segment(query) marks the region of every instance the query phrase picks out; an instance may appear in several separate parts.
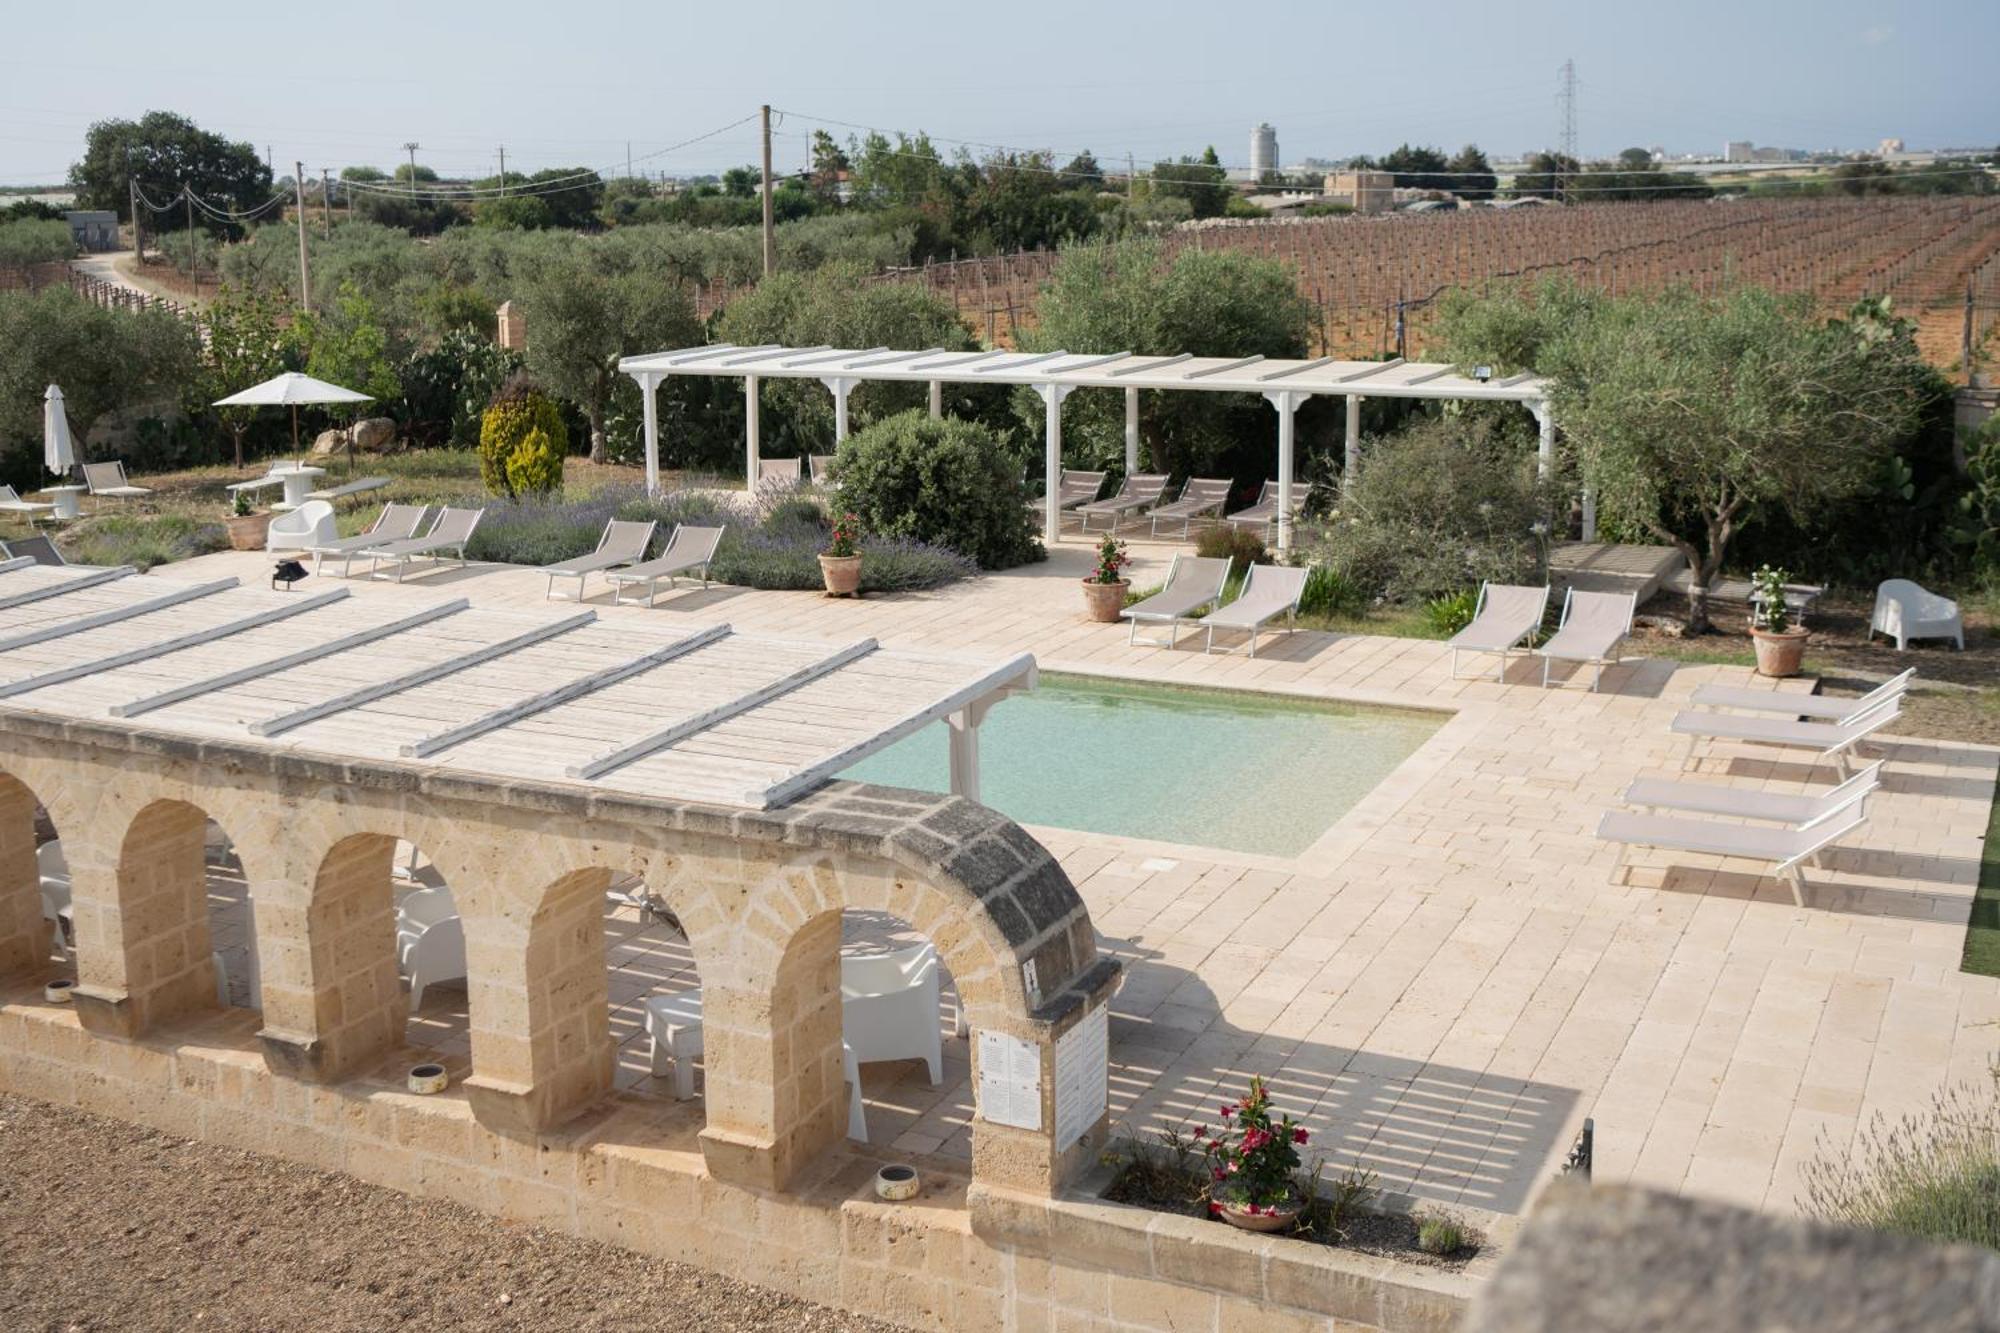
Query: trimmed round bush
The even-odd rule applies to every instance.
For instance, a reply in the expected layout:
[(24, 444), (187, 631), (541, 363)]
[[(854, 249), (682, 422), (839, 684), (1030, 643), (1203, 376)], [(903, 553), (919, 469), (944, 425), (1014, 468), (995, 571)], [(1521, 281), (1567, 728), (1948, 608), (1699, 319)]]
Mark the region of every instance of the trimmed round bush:
[[(523, 377), (515, 376), (497, 393), (481, 419), (479, 450), (482, 480), (491, 494), (509, 496), (546, 493), (561, 487), (562, 462), (568, 451), (568, 433), (556, 402)], [(515, 457), (527, 449), (533, 456), (522, 459), (518, 472), (521, 484), (516, 483)], [(542, 438), (530, 447), (531, 438), (539, 434)]]
[(960, 420), (934, 420), (918, 409), (881, 420), (848, 437), (837, 452), (838, 506), (856, 515), (870, 534), (946, 547), (992, 571), (1046, 558), (1038, 540), (1017, 464), (1009, 460), (1002, 437), (986, 427)]
[(563, 455), (547, 432), (539, 427), (530, 431), (520, 444), (508, 457), (505, 465), (509, 488), (514, 495), (549, 493), (560, 488), (563, 474)]

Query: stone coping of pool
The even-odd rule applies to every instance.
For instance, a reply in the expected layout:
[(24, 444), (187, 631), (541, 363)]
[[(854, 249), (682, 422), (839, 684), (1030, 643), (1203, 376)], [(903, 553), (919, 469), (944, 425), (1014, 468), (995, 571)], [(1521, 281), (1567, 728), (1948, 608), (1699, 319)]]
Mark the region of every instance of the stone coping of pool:
[[(520, 1224), (545, 1226), (923, 1329), (1073, 1326), (1123, 1330), (1177, 1327), (1285, 1329), (1372, 1328), (1423, 1333), (1458, 1327), (1514, 1234), (1515, 1219), (1454, 1207), (1485, 1236), (1481, 1251), (1463, 1270), (1446, 1270), (1102, 1200), (1113, 1171), (1096, 1166), (1054, 1199), (977, 1186), (954, 1164), (919, 1158), (923, 1190), (912, 1201), (884, 1202), (873, 1195), (873, 1175), (890, 1156), (849, 1148), (826, 1154), (792, 1191), (768, 1194), (713, 1178), (693, 1140), (700, 1119), (681, 1104), (621, 1092), (575, 1121), (543, 1134), (494, 1132), (479, 1123), (460, 1083), (437, 1095), (416, 1095), (387, 1073), (321, 1086), (275, 1076), (262, 1059), (250, 1011), (222, 1011), (134, 1041), (100, 1037), (83, 1029), (72, 1007), (47, 1003), (33, 983), (0, 989), (0, 1088), (146, 1125), (164, 1132), (336, 1171), (420, 1197), (443, 1199)], [(1383, 1209), (1409, 1209), (1415, 1201), (1389, 1197)]]

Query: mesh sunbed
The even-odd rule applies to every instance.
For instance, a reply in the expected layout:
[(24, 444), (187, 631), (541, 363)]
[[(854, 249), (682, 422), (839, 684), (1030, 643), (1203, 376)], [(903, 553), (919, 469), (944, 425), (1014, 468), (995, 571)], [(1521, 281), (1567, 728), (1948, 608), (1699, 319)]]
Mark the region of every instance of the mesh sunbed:
[(1309, 569), (1302, 567), (1255, 564), (1250, 567), (1241, 591), (1235, 600), (1209, 613), (1200, 623), (1207, 631), (1204, 653), (1212, 651), (1214, 634), (1217, 629), (1245, 631), (1248, 636), (1248, 656), (1255, 658), (1258, 634), (1268, 622), (1283, 614), (1287, 619), (1287, 633), (1291, 633)]
[(1452, 650), (1452, 679), (1458, 679), (1459, 653), (1467, 651), (1499, 654), (1501, 660), (1496, 679), (1504, 680), (1508, 657), (1516, 647), (1533, 637), (1543, 622), (1550, 591), (1548, 587), (1531, 587), (1482, 583), (1473, 621), (1447, 643)]
[[(1275, 479), (1264, 482), (1257, 500), (1251, 505), (1226, 516), (1226, 521), (1233, 526), (1260, 527), (1269, 532), (1275, 525), (1278, 515), (1279, 482)], [(1305, 509), (1314, 488), (1310, 484), (1294, 480), (1292, 490), (1293, 496), (1292, 515), (1294, 519)]]
[(0, 513), (14, 513), (32, 518), (38, 515), (52, 512), (55, 506), (51, 503), (32, 502), (23, 500), (12, 485), (0, 485)]
[(1900, 697), (1892, 697), (1852, 720), (1837, 723), (1792, 721), (1784, 718), (1749, 716), (1689, 710), (1677, 714), (1671, 725), (1672, 732), (1694, 738), (1733, 740), (1816, 751), (1815, 759), (1831, 759), (1842, 776), (1848, 776), (1847, 756), (1859, 742), (1900, 716)]
[(1807, 829), (1839, 814), (1848, 805), (1877, 789), (1884, 761), (1876, 761), (1827, 791), (1816, 794), (1775, 793), (1708, 782), (1692, 782), (1658, 778), (1637, 778), (1622, 795), (1625, 803), (1638, 807), (1686, 813), (1732, 816), (1748, 820), (1786, 824), (1799, 829)]
[(1231, 484), (1228, 479), (1202, 479), (1190, 478), (1175, 501), (1155, 507), (1150, 513), (1152, 534), (1158, 536), (1161, 520), (1180, 522), (1180, 535), (1187, 536), (1194, 519), (1213, 513), (1219, 514), (1227, 499)]
[(783, 459), (760, 459), (758, 467), (758, 477), (756, 492), (760, 496), (780, 493), (799, 488), (803, 483), (803, 472), (804, 460), (797, 458)]
[(128, 499), (142, 498), (154, 494), (151, 489), (130, 485), (121, 460), (101, 463), (86, 463), (81, 466), (88, 491), (95, 496)]
[(1140, 623), (1166, 624), (1170, 631), (1169, 640), (1148, 639), (1147, 644), (1171, 648), (1175, 645), (1179, 624), (1201, 609), (1219, 601), (1227, 581), (1232, 561), (1228, 557), (1204, 558), (1176, 554), (1170, 567), (1167, 582), (1160, 592), (1124, 609), (1120, 614), (1130, 622), (1129, 643), (1137, 643), (1136, 632)]
[(1690, 699), (1693, 705), (1777, 714), (1792, 718), (1845, 722), (1871, 710), (1877, 705), (1902, 696), (1912, 682), (1916, 669), (1909, 668), (1860, 698), (1845, 699), (1816, 695), (1806, 695), (1752, 687), (1736, 687), (1713, 684), (1699, 687)]
[(425, 558), (441, 561), (446, 552), (454, 553), (461, 568), (466, 565), (465, 548), (485, 511), (445, 507), (426, 536), (377, 545), (364, 551), (374, 562), (370, 577), (380, 578), (379, 567), (384, 560), (393, 562), (395, 581), (400, 582), (404, 572), (412, 561)]
[(646, 606), (652, 606), (657, 592), (657, 582), (665, 578), (673, 588), (678, 575), (699, 569), (703, 587), (708, 587), (710, 566), (725, 530), (723, 526), (707, 527), (677, 525), (660, 557), (607, 573), (607, 580), (612, 584), (615, 604), (623, 604), (622, 589), (629, 584), (644, 584), (646, 588)]
[(1141, 474), (1127, 477), (1116, 494), (1108, 498), (1077, 505), (1076, 510), (1082, 517), (1082, 528), (1088, 532), (1092, 516), (1108, 516), (1113, 532), (1126, 514), (1143, 511), (1157, 503), (1163, 494), (1169, 479), (1166, 474)]
[(9, 559), (29, 558), (39, 565), (55, 567), (68, 567), (69, 563), (49, 537), (37, 534), (0, 543), (0, 550)]
[(1596, 833), (1600, 839), (1624, 844), (1772, 862), (1774, 874), (1787, 881), (1796, 905), (1802, 907), (1805, 884), (1801, 864), (1858, 827), (1865, 819), (1865, 794), (1851, 800), (1836, 816), (1808, 829), (1779, 828), (1702, 819), (1611, 811), (1604, 814)]
[(1581, 591), (1572, 587), (1567, 589), (1557, 632), (1537, 650), (1544, 663), (1543, 686), (1548, 687), (1550, 667), (1555, 659), (1593, 666), (1592, 693), (1598, 689), (1603, 665), (1619, 661), (1619, 647), (1631, 630), (1636, 594)]
[(544, 567), (548, 580), (545, 600), (552, 597), (554, 583), (559, 578), (576, 578), (577, 584), (576, 601), (582, 601), (589, 574), (629, 565), (643, 560), (657, 526), (655, 522), (613, 520), (608, 521), (595, 551), (588, 555), (576, 557)]
[(1067, 510), (1094, 500), (1108, 475), (1105, 471), (1088, 471), (1064, 469), (1059, 472), (1058, 497), (1058, 510)]
[(808, 456), (808, 460), (811, 484), (815, 487), (824, 490), (836, 489), (837, 485), (832, 478), (832, 470), (837, 457), (833, 454), (814, 454)]
[(408, 540), (414, 536), (428, 510), (427, 506), (392, 503), (386, 505), (366, 532), (352, 536), (319, 543), (307, 548), (314, 556), (314, 573), (318, 574), (324, 557), (337, 556), (343, 561), (342, 577), (348, 575), (353, 558), (388, 542)]

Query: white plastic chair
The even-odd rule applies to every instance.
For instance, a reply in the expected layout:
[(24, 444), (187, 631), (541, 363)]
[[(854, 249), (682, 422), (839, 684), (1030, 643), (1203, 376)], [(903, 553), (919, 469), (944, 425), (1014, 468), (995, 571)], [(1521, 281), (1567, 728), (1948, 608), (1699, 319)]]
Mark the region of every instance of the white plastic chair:
[(1931, 592), (1911, 580), (1891, 579), (1878, 585), (1868, 638), (1879, 632), (1894, 639), (1899, 651), (1905, 650), (1910, 639), (1933, 638), (1951, 638), (1959, 650), (1964, 650), (1964, 635), (1962, 615), (1956, 602)]
[(73, 942), (67, 934), (71, 926), (72, 883), (60, 839), (55, 839), (37, 848), (39, 885), (43, 918), (54, 925), (58, 938), (66, 953), (73, 953)]
[(458, 916), (456, 905), (448, 889), (441, 885), (416, 890), (405, 895), (397, 905), (396, 924), (396, 937), (399, 966), (406, 965), (411, 951), (424, 932), (441, 921)]
[(892, 954), (843, 957), (841, 964), (844, 1038), (858, 1064), (889, 1060), (924, 1059), (932, 1086), (942, 1079), (942, 1041), (940, 1027), (939, 962), (934, 945), (923, 943)]
[[(247, 1007), (262, 1010), (261, 982), (261, 966), (256, 941), (254, 901), (245, 899), (245, 956), (247, 992)], [(230, 972), (227, 960), (223, 951), (214, 949), (210, 956), (215, 980), (217, 1004), (225, 1009), (231, 1006)]]
[(322, 500), (309, 500), (292, 511), (275, 516), (269, 525), (267, 535), (267, 550), (308, 550), (335, 541), (338, 536), (332, 503)]
[(695, 989), (650, 996), (645, 1000), (645, 1025), (650, 1041), (650, 1066), (654, 1077), (673, 1075), (675, 1099), (688, 1101), (693, 1095), (693, 1060), (703, 1054), (702, 1013), (702, 992)]
[(420, 1010), (424, 991), (427, 987), (441, 982), (466, 978), (467, 968), (462, 918), (452, 915), (433, 922), (418, 931), (399, 963), (411, 990), (409, 1010), (413, 1015)]

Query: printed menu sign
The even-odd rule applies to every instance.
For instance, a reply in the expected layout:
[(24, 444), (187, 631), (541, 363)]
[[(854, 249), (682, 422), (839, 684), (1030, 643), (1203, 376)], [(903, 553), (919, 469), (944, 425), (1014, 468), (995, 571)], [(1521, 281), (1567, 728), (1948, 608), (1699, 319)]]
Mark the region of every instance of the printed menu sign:
[(983, 1029), (978, 1034), (977, 1104), (980, 1116), (990, 1123), (1031, 1130), (1042, 1129), (1041, 1104), (1040, 1049), (1035, 1043)]
[(1108, 1089), (1108, 1006), (1101, 1005), (1057, 1040), (1054, 1059), (1056, 1150), (1063, 1151), (1086, 1135), (1106, 1112)]

